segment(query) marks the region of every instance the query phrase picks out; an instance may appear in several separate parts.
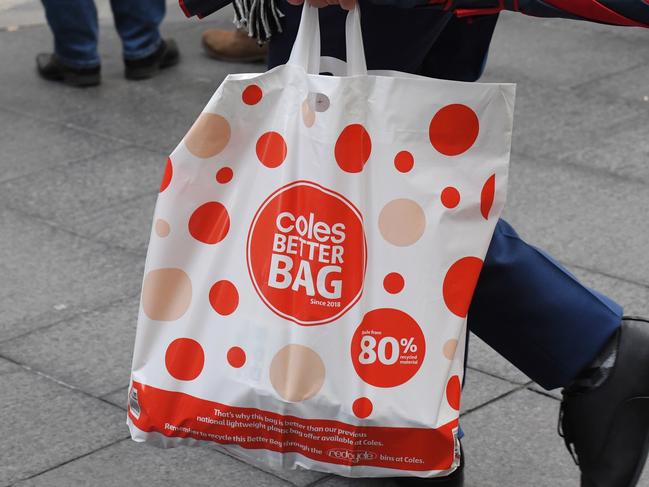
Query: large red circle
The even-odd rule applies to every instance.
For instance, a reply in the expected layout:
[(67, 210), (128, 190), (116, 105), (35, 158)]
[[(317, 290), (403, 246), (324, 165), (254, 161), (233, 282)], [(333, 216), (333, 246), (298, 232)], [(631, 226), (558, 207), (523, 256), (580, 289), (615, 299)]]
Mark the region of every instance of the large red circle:
[(281, 165), (285, 160), (287, 153), (287, 146), (285, 140), (279, 133), (271, 131), (265, 133), (261, 136), (259, 138), (256, 145), (256, 153), (261, 163), (269, 168), (275, 168)]
[(373, 403), (369, 398), (365, 397), (360, 397), (353, 402), (352, 406), (352, 410), (355, 416), (361, 419), (368, 418), (366, 417), (370, 416), (373, 410)]
[(457, 207), (460, 202), (461, 198), (460, 192), (454, 187), (451, 186), (444, 188), (441, 194), (441, 201), (443, 205), (447, 208), (451, 209)]
[(360, 124), (351, 124), (344, 128), (340, 134), (335, 145), (334, 155), (339, 167), (344, 171), (350, 173), (357, 173), (362, 171), (371, 153), (372, 145), (370, 136), (366, 129)]
[(226, 208), (220, 202), (207, 202), (196, 209), (191, 215), (188, 226), (190, 234), (198, 241), (208, 244), (214, 244), (223, 240), (226, 236), (230, 227), (230, 218)]
[(456, 315), (463, 318), (467, 316), (475, 288), (483, 265), (483, 261), (476, 257), (465, 257), (455, 262), (449, 269), (446, 274), (443, 284), (443, 294), (444, 300), (449, 310)]
[(200, 374), (204, 366), (204, 351), (200, 344), (195, 340), (188, 338), (178, 338), (172, 342), (168, 347), (165, 354), (165, 365), (170, 375), (179, 380), (189, 381), (197, 378)]
[(366, 261), (366, 245), (362, 219), (358, 210), (343, 196), (314, 183), (305, 181), (297, 181), (281, 188), (267, 198), (255, 215), (248, 236), (247, 257), (248, 269), (257, 293), (267, 306), (278, 315), (302, 325), (317, 325), (327, 323), (340, 317), (356, 303), (362, 292)]
[(450, 406), (454, 409), (459, 411), (461, 406), (461, 382), (459, 376), (453, 375), (447, 384), (446, 390), (446, 394), (447, 400)]
[(209, 300), (212, 307), (218, 314), (225, 316), (232, 314), (238, 306), (239, 300), (239, 294), (234, 284), (227, 280), (222, 280), (215, 283), (211, 288), (209, 294)]
[(479, 133), (479, 120), (475, 112), (467, 106), (462, 104), (452, 104), (444, 107), (435, 114), (430, 123), (429, 130), (429, 135), (431, 143), (436, 150), (442, 154), (449, 156), (456, 156), (465, 152), (474, 145)]
[(424, 360), (426, 348), (425, 338), (420, 327), (414, 319), (402, 311), (396, 309), (384, 308), (374, 310), (367, 313), (353, 335), (351, 346), (351, 356), (354, 367), (360, 378), (367, 383), (377, 387), (396, 387), (410, 380), (419, 370)]

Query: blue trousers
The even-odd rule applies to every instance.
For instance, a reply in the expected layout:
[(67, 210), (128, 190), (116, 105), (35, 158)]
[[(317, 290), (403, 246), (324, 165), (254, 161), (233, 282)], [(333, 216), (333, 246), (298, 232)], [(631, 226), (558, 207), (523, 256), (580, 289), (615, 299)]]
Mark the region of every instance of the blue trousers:
[[(546, 253), (524, 242), (507, 222), (500, 220), (497, 224), (474, 295), (468, 317), (468, 328), (529, 377), (547, 389), (566, 386), (591, 363), (620, 326), (623, 311), (621, 306), (605, 296), (584, 286), (568, 271)], [(489, 16), (465, 20), (428, 8), (404, 9), (373, 5), (361, 0), (364, 44), (369, 69), (391, 69), (453, 80), (476, 81), (481, 74), (497, 16)], [(321, 10), (322, 53), (326, 55), (345, 59), (344, 13), (338, 6)], [(299, 25), (300, 9), (282, 2), (281, 7), (285, 15), (283, 33), (271, 38), (269, 61), (270, 67), (286, 63)]]
[[(99, 28), (96, 8), (93, 0), (42, 0), (48, 23), (54, 35), (55, 53), (64, 64), (76, 68), (94, 67), (101, 64), (97, 49), (98, 33)], [(161, 41), (159, 26), (165, 15), (165, 0), (111, 0), (111, 6), (117, 31), (122, 41), (124, 58), (130, 60), (142, 58), (152, 54), (159, 46)]]

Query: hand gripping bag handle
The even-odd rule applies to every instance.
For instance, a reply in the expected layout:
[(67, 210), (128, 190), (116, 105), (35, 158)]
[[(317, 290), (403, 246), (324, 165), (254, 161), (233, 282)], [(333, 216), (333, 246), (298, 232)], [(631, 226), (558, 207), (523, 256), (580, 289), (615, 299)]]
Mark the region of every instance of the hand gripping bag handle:
[[(307, 73), (319, 75), (321, 48), (321, 41), (318, 9), (309, 4), (309, 0), (305, 0), (298, 32), (288, 63), (294, 65), (302, 67)], [(346, 44), (347, 76), (367, 75), (367, 69), (363, 44), (360, 17), (360, 9), (358, 4), (348, 12), (346, 20)]]

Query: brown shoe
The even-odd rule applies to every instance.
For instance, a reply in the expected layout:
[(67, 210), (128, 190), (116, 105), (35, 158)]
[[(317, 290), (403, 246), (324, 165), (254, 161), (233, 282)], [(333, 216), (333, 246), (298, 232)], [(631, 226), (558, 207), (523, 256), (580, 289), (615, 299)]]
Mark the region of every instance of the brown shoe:
[(256, 39), (249, 37), (247, 33), (241, 30), (229, 31), (218, 29), (211, 29), (204, 32), (202, 36), (202, 44), (206, 52), (209, 56), (220, 60), (234, 62), (261, 62), (266, 60), (268, 51), (267, 45), (258, 46)]

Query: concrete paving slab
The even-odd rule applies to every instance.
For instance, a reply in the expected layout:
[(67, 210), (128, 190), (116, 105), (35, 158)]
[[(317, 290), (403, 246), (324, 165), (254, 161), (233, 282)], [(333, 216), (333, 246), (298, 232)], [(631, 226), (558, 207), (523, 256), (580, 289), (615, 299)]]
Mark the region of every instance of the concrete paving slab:
[(462, 394), (462, 413), (464, 414), (474, 410), (518, 388), (519, 386), (508, 381), (502, 380), (486, 374), (474, 369), (467, 369), (465, 377), (465, 381)]
[(80, 389), (94, 396), (101, 396), (113, 391), (121, 386), (129, 386), (130, 368), (139, 304), (139, 295), (112, 304), (105, 308), (87, 313), (21, 337), (0, 343), (0, 355), (14, 360)]
[(644, 45), (630, 42), (622, 32), (619, 36), (609, 34), (614, 30), (613, 28), (590, 24), (585, 28), (578, 22), (560, 19), (540, 19), (509, 12), (505, 12), (497, 26), (490, 54), (487, 70), (489, 74), (496, 74), (503, 65), (515, 70), (518, 78), (533, 79), (542, 84), (554, 87), (567, 87), (583, 81), (597, 79), (630, 68), (649, 59), (649, 49), (645, 41)]
[(642, 105), (646, 107), (646, 113), (639, 117), (629, 122), (627, 126), (617, 133), (594, 142), (585, 147), (581, 147), (573, 151), (566, 152), (557, 157), (557, 163), (574, 164), (598, 170), (607, 171), (626, 179), (643, 183), (649, 186), (649, 147), (647, 147), (647, 125), (649, 121), (649, 103), (642, 101)]
[(517, 369), (482, 340), (474, 334), (471, 334), (469, 343), (468, 366), (478, 371), (483, 372), (517, 385), (522, 385), (527, 383), (531, 380)]
[(5, 340), (70, 317), (84, 311), (91, 310), (139, 292), (144, 264), (142, 259), (77, 236), (49, 225), (44, 221), (28, 217), (14, 211), (0, 209), (0, 225), (3, 235), (0, 246), (0, 273), (3, 277), (0, 287), (0, 341)]
[(573, 88), (576, 90), (584, 90), (591, 93), (599, 93), (607, 96), (621, 98), (645, 107), (649, 107), (649, 87), (646, 81), (649, 77), (649, 63), (644, 62), (633, 68), (619, 72), (603, 78), (586, 82)]
[(532, 485), (536, 487), (573, 487), (578, 485), (578, 471), (556, 431), (556, 425), (559, 403), (553, 399), (526, 390), (515, 393), (463, 417), (463, 428), (466, 433), (463, 443), (466, 455), (466, 485), (472, 487), (491, 487)]
[(101, 397), (101, 399), (109, 402), (122, 409), (126, 411), (127, 407), (128, 393), (128, 386), (119, 389), (111, 392)]
[(68, 162), (118, 149), (123, 144), (98, 136), (91, 135), (57, 124), (36, 119), (32, 117), (6, 110), (0, 109), (0, 148), (2, 146), (0, 182), (16, 178), (34, 172), (39, 172), (56, 167)]
[(97, 449), (104, 447), (127, 436), (122, 423), (124, 412), (106, 403), (62, 386), (46, 378), (16, 366), (11, 371), (0, 375), (0, 388), (3, 392), (0, 396), (0, 436), (2, 440), (0, 444), (0, 485), (6, 485), (39, 473)]
[(8, 206), (76, 231), (86, 224), (92, 223), (98, 213), (144, 195), (157, 194), (167, 158), (161, 153), (138, 148), (126, 148), (117, 150), (49, 170), (40, 172), (0, 184), (0, 201)]
[(159, 449), (148, 445), (136, 443), (128, 439), (33, 478), (28, 481), (17, 483), (17, 487), (39, 486), (56, 487), (67, 487), (92, 485), (98, 487), (148, 486), (173, 487), (180, 485), (213, 487), (214, 485), (271, 487), (290, 486), (288, 482), (251, 467), (244, 463), (209, 449), (184, 447), (168, 449)]
[(332, 476), (320, 482), (318, 482), (317, 487), (397, 487), (397, 483), (388, 479), (352, 479), (336, 476)]
[(618, 276), (648, 286), (649, 260), (646, 250), (649, 246), (649, 233), (645, 231), (649, 204), (649, 192), (646, 185), (588, 171), (582, 168), (561, 166), (533, 159), (515, 157), (511, 167), (508, 204), (504, 215), (521, 235), (533, 244), (541, 247), (560, 260), (614, 276)]
[[(158, 193), (154, 192), (125, 202), (125, 203), (101, 209), (93, 213), (91, 218), (87, 219), (75, 226), (77, 232), (94, 240), (134, 251), (144, 255), (148, 246), (153, 219), (153, 213)], [(153, 174), (159, 173), (158, 168)]]

